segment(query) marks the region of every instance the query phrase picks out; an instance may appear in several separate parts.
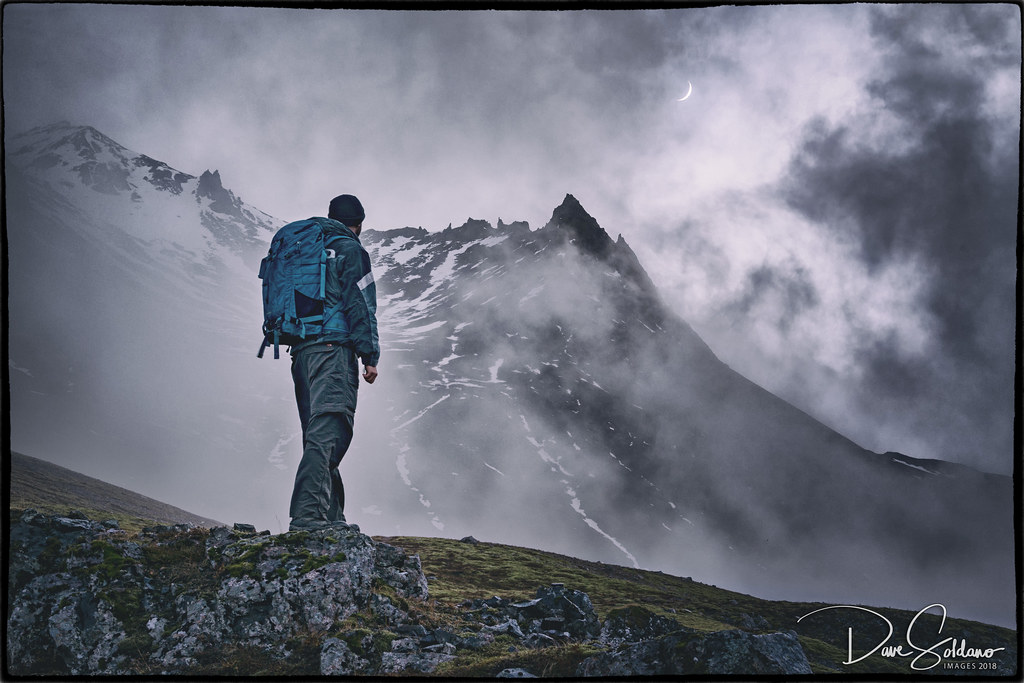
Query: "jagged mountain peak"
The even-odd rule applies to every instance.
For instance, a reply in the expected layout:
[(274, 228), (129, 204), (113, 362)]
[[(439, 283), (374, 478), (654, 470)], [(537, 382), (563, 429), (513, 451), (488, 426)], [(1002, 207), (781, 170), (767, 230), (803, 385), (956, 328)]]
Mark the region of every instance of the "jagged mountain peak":
[(456, 235), (461, 239), (467, 241), (485, 238), (494, 234), (495, 229), (487, 220), (468, 218), (464, 224), (458, 227), (454, 227), (450, 224), (446, 229), (442, 231), (442, 239), (454, 239)]
[(513, 221), (510, 223), (506, 223), (499, 217), (497, 224), (497, 234), (506, 235), (510, 237), (524, 236), (531, 233), (530, 224), (526, 221)]
[[(158, 243), (171, 250), (194, 278), (225, 272), (225, 263), (241, 258), (246, 270), (259, 258), (279, 221), (243, 202), (224, 186), (218, 171), (206, 171), (199, 177), (175, 169), (162, 161), (131, 150), (90, 126), (61, 122), (35, 128), (11, 138), (7, 182), (17, 186), (31, 178), (32, 186), (40, 191), (63, 194), (84, 213), (72, 221), (77, 230), (103, 236), (101, 241), (131, 250), (140, 246), (127, 246), (133, 240), (140, 240), (150, 248)], [(41, 197), (34, 200), (39, 207), (47, 202)]]
[[(528, 221), (514, 221), (508, 224), (499, 218), (496, 226), (484, 219), (475, 219), (470, 217), (461, 226), (455, 226), (451, 223), (438, 234), (441, 242), (452, 241), (462, 243), (466, 243), (489, 238), (514, 237), (521, 237), (531, 232)], [(389, 230), (385, 232), (390, 235), (397, 235), (397, 230)], [(427, 232), (419, 227), (419, 236), (425, 236)], [(413, 228), (404, 228), (405, 232)]]
[(215, 212), (241, 218), (243, 218), (241, 202), (233, 193), (224, 187), (218, 170), (206, 170), (200, 176), (195, 191), (195, 196), (199, 199), (206, 198), (211, 200), (210, 209)]
[(552, 216), (548, 223), (542, 230), (547, 231), (559, 231), (571, 241), (575, 242), (581, 251), (602, 258), (607, 257), (614, 244), (607, 232), (598, 224), (597, 220), (589, 214), (572, 194), (567, 194), (562, 203), (554, 209)]
[(182, 191), (182, 184), (195, 177), (170, 168), (166, 163), (131, 150), (91, 126), (62, 122), (34, 128), (13, 138), (11, 159), (14, 164), (38, 171), (60, 173), (69, 171), (78, 177), (83, 186), (104, 194), (130, 193), (134, 201), (141, 199), (136, 191), (142, 181), (162, 190), (177, 194)]
[(223, 189), (222, 181), (218, 170), (211, 171), (208, 169), (200, 175), (197, 191), (205, 196), (209, 196), (212, 193)]
[(566, 194), (562, 203), (555, 208), (549, 221), (540, 232), (556, 242), (566, 241), (575, 245), (581, 253), (594, 257), (606, 263), (626, 278), (626, 282), (634, 283), (644, 294), (649, 305), (658, 301), (657, 289), (634, 252), (621, 234), (613, 241), (607, 231), (602, 228), (596, 219), (587, 212), (579, 201), (571, 194)]
[[(134, 202), (140, 201), (139, 189), (148, 184), (158, 190), (176, 195), (183, 193), (186, 184), (196, 180), (196, 176), (174, 169), (161, 160), (132, 151), (91, 126), (63, 122), (37, 127), (16, 136), (12, 140), (12, 159), (17, 165), (26, 166), (37, 171), (70, 171), (78, 176), (84, 186), (105, 194), (129, 193)], [(218, 170), (207, 170), (201, 175), (192, 191), (196, 198), (211, 200), (210, 210), (238, 217), (242, 215), (242, 202), (224, 186)]]

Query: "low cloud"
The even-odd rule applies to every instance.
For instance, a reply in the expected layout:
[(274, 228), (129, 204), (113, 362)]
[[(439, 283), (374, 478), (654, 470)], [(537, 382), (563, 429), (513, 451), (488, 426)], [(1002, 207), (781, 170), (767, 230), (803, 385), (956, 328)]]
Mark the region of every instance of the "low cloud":
[(765, 264), (747, 272), (743, 292), (739, 298), (728, 305), (725, 314), (731, 316), (755, 316), (771, 325), (776, 325), (782, 334), (788, 333), (795, 319), (807, 309), (817, 306), (821, 300), (805, 268), (796, 264), (789, 270)]
[[(867, 85), (875, 106), (862, 114), (902, 137), (901, 145), (877, 147), (857, 134), (862, 127), (849, 123), (831, 124), (819, 119), (809, 124), (781, 187), (789, 207), (839, 239), (852, 240), (870, 275), (896, 264), (914, 262), (924, 279), (905, 295), (929, 322), (927, 348), (912, 353), (891, 334), (881, 330), (852, 338), (851, 349), (862, 367), (861, 404), (881, 401), (891, 408), (900, 405), (903, 417), (926, 424), (932, 451), (983, 466), (987, 453), (1010, 452), (1009, 429), (994, 424), (993, 413), (1005, 421), (1014, 365), (1013, 336), (1017, 162), (1015, 149), (995, 152), (1000, 135), (985, 107), (986, 70), (1005, 66), (1014, 41), (987, 16), (952, 7), (940, 14), (932, 11), (912, 13), (924, 26), (912, 26), (906, 14), (880, 9), (873, 14), (872, 30), (891, 64), (890, 70)], [(968, 427), (958, 415), (967, 415), (981, 432), (973, 453), (952, 453), (941, 446), (953, 430)], [(947, 45), (956, 44), (975, 58), (950, 58)]]

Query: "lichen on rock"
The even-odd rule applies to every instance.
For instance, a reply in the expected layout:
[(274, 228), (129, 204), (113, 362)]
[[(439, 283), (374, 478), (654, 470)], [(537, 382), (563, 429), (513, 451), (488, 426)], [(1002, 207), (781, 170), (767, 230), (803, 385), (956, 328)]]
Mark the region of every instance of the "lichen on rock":
[(588, 594), (556, 582), (539, 588), (530, 600), (494, 596), (441, 606), (429, 601), (428, 585), (419, 557), (364, 535), (355, 528), (292, 532), (276, 535), (245, 525), (207, 529), (188, 525), (152, 526), (134, 535), (78, 516), (54, 517), (28, 510), (11, 515), (7, 669), (14, 675), (225, 675), (292, 672), (306, 675), (421, 676), (505, 663), (487, 674), (529, 678), (529, 670), (507, 665), (520, 661), (517, 654), (564, 656), (580, 676), (630, 676), (696, 674), (782, 675), (811, 672), (795, 633), (699, 632), (637, 605), (612, 610), (602, 623)]
[(301, 634), (326, 634), (359, 610), (380, 610), (386, 620), (402, 621), (408, 614), (376, 591), (383, 590), (404, 601), (427, 599), (427, 584), (418, 559), (352, 530), (296, 532), (274, 536), (245, 528), (208, 530), (185, 525), (149, 527), (136, 537), (89, 520), (41, 515), (29, 509), (11, 520), (10, 591), (12, 597), (7, 629), (9, 670), (18, 675), (67, 674), (183, 673), (223, 647), (252, 648), (287, 658), (290, 640)]

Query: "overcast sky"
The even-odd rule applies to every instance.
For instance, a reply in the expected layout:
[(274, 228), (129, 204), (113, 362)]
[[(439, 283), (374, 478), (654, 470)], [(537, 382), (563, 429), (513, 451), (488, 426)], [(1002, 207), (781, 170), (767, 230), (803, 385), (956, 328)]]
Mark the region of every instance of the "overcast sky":
[(7, 3), (4, 7), (4, 110), (7, 135), (60, 120), (93, 126), (124, 145), (194, 175), (213, 168), (241, 199), (284, 221), (322, 214), (331, 196), (348, 191), (363, 199), (370, 229), (422, 226), (433, 231), (474, 218), (544, 224), (567, 192), (573, 194), (612, 236), (624, 235), (669, 302), (731, 366), (872, 450), (955, 460), (1007, 475), (1012, 469), (1014, 339), (1021, 56), (1019, 7), (1012, 5), (776, 5), (647, 11), (435, 12)]

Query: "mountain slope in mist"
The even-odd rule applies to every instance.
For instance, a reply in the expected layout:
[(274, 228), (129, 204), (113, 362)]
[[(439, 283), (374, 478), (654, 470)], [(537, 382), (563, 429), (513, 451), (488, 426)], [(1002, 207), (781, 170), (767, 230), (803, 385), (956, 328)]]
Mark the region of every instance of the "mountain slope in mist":
[(403, 480), (434, 525), (453, 535), (473, 532), (526, 543), (541, 533), (545, 547), (610, 561), (698, 574), (782, 597), (796, 590), (822, 598), (867, 599), (906, 606), (944, 600), (1011, 622), (1013, 587), (1012, 481), (955, 465), (867, 451), (732, 371), (665, 305), (624, 240), (613, 241), (570, 195), (541, 230), (530, 231), (522, 224), (491, 226), (478, 220), (438, 233), (391, 231), (367, 238), (379, 268), (382, 318), (387, 321), (402, 385), (411, 387), (412, 405), (395, 418), (391, 435)]
[[(364, 232), (380, 291), (381, 381), (360, 393), (355, 442), (343, 465), (350, 518), (372, 534), (464, 536), (553, 550), (593, 560), (668, 571), (775, 598), (872, 603), (915, 609), (940, 601), (955, 615), (1008, 625), (1015, 618), (1011, 479), (902, 455), (871, 453), (729, 369), (665, 303), (624, 239), (615, 240), (569, 195), (543, 228), (475, 220), (434, 233), (418, 228)], [(286, 361), (255, 360), (261, 316), (255, 265), (279, 224), (235, 197), (212, 172), (193, 177), (126, 150), (90, 129), (55, 125), (15, 140), (8, 160), (11, 293), (12, 442), (20, 450), (62, 462), (81, 461), (87, 472), (216, 518), (250, 521), (280, 531), (301, 446)]]

